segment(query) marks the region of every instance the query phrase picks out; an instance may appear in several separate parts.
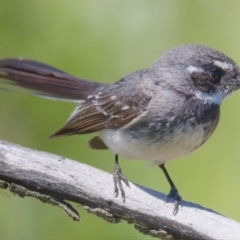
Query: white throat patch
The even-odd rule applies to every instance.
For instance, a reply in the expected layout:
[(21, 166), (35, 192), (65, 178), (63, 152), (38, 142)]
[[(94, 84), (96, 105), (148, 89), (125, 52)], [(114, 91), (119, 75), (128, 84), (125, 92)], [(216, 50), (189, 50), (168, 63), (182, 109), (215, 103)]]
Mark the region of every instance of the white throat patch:
[(201, 100), (205, 102), (206, 103), (214, 104), (219, 105), (222, 103), (223, 99), (223, 97), (221, 93), (216, 93), (218, 92), (211, 94), (199, 91), (198, 90), (195, 94), (196, 97)]

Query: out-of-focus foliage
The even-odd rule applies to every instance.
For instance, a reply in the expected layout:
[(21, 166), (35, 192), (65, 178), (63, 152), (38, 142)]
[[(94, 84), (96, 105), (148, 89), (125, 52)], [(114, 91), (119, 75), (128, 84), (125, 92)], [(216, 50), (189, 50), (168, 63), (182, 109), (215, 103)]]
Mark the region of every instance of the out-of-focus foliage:
[[(162, 51), (177, 45), (189, 43), (203, 44), (218, 49), (231, 57), (240, 64), (240, 1), (176, 0), (168, 1), (150, 0), (83, 0), (79, 1), (69, 0), (20, 0), (0, 0), (0, 58), (21, 57), (38, 60), (47, 63), (79, 77), (110, 83), (133, 71), (147, 67), (160, 57)], [(240, 107), (240, 91), (223, 103), (221, 121), (216, 131), (207, 143), (194, 154), (182, 160), (169, 162), (167, 166), (182, 196), (186, 200), (198, 203), (240, 222), (240, 185)], [(0, 138), (25, 146), (54, 153), (78, 160), (112, 173), (113, 155), (107, 151), (93, 151), (88, 148), (87, 141), (91, 136), (77, 136), (48, 140), (47, 137), (62, 125), (75, 106), (68, 103), (59, 102), (6, 92), (0, 92)], [(85, 213), (80, 206), (76, 206), (82, 218), (80, 223), (74, 222), (62, 213), (60, 209), (43, 204), (34, 199), (21, 199), (1, 190), (0, 199), (0, 239), (151, 239), (140, 234), (130, 224), (122, 223), (116, 225), (110, 224), (92, 215)], [(130, 181), (167, 193), (169, 188), (159, 168), (146, 168), (146, 162), (124, 160), (120, 158), (122, 169)]]

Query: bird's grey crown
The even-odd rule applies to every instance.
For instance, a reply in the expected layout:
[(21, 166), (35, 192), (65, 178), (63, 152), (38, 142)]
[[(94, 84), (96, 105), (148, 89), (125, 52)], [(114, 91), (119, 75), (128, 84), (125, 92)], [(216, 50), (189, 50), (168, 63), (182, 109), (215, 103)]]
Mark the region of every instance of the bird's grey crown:
[[(239, 68), (231, 59), (222, 53), (207, 47), (199, 45), (183, 45), (166, 51), (159, 60), (158, 60), (149, 68), (153, 79), (164, 88), (174, 89), (176, 91), (185, 95), (196, 95), (202, 97), (209, 97), (206, 95), (202, 95), (197, 92), (203, 92), (211, 95), (215, 93), (220, 94), (222, 99), (234, 90), (239, 87), (237, 84), (239, 76)], [(212, 75), (215, 70), (219, 71), (219, 78), (217, 79)]]

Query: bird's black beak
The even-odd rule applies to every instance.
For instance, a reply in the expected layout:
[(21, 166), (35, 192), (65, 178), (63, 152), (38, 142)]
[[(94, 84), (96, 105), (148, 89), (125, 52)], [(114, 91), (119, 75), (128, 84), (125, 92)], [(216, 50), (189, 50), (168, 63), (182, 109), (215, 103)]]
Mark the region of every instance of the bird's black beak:
[(234, 78), (235, 83), (237, 87), (238, 90), (240, 87), (240, 73), (235, 80)]
[(236, 76), (232, 78), (233, 85), (236, 86), (237, 89), (240, 89), (240, 69), (238, 69), (238, 71), (236, 75), (234, 75)]

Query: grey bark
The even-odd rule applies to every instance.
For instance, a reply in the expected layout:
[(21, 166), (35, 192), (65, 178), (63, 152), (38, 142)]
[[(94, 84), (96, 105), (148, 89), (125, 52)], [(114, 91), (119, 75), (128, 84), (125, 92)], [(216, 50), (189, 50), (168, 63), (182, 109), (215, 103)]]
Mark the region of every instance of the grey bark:
[(172, 204), (165, 203), (165, 195), (155, 191), (130, 182), (130, 188), (125, 187), (126, 199), (124, 203), (120, 196), (114, 198), (113, 191), (113, 182), (112, 175), (103, 171), (81, 163), (55, 155), (26, 148), (8, 142), (0, 141), (0, 183), (0, 187), (4, 189), (8, 188), (14, 193), (22, 197), (29, 196), (37, 198), (44, 202), (59, 206), (74, 220), (80, 220), (78, 212), (65, 200), (81, 204), (85, 210), (113, 223), (117, 223), (123, 219), (134, 224), (136, 229), (145, 234), (164, 239), (228, 239), (235, 240), (240, 239), (240, 224), (217, 213), (193, 203), (182, 201), (183, 206), (179, 211), (177, 215), (172, 214), (173, 208)]

